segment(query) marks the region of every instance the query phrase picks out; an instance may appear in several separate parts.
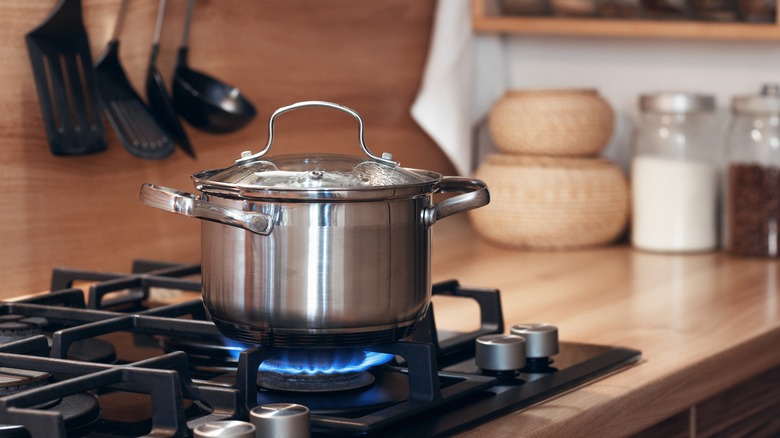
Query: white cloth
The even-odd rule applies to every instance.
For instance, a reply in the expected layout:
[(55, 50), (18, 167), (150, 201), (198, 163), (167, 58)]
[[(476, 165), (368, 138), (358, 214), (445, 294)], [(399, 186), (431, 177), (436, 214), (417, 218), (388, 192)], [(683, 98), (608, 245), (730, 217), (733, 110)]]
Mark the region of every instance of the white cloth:
[(477, 35), (471, 28), (471, 0), (439, 0), (434, 23), (433, 34), (421, 87), (411, 109), (412, 117), (440, 147), (454, 165), (460, 175), (470, 174), (477, 163), (472, 163), (475, 151), (473, 127), (489, 110), (493, 104), (506, 90), (506, 70), (504, 58), (505, 54), (501, 38), (496, 35)]

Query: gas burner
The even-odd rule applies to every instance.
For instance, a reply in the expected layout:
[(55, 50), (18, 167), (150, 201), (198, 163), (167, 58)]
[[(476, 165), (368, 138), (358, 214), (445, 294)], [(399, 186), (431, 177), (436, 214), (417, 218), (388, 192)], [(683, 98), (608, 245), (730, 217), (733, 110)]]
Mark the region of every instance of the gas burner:
[(63, 418), (68, 436), (84, 436), (90, 433), (101, 416), (101, 409), (98, 401), (93, 395), (87, 394), (76, 394), (64, 397), (46, 410), (60, 413)]
[[(82, 437), (88, 435), (94, 428), (101, 415), (100, 407), (96, 398), (88, 394), (77, 394), (62, 398), (51, 403), (44, 407), (40, 406), (36, 406), (37, 409), (54, 413), (59, 413), (63, 418), (66, 432), (68, 437)], [(29, 438), (31, 434), (21, 425), (0, 424), (0, 437), (6, 438)]]
[[(101, 413), (98, 401), (94, 396), (87, 394), (76, 394), (60, 398), (58, 398), (33, 406), (34, 409), (58, 413), (62, 415), (69, 436), (82, 436), (89, 432), (94, 424), (100, 417)], [(47, 384), (52, 374), (44, 372), (1, 367), (0, 372), (0, 396), (4, 396), (43, 386)], [(3, 424), (0, 428), (0, 437), (28, 437), (29, 435), (22, 426)]]
[(110, 364), (115, 363), (117, 359), (115, 347), (109, 342), (99, 339), (86, 339), (72, 343), (68, 352), (68, 359), (96, 363)]
[(375, 379), (373, 375), (365, 370), (386, 363), (392, 359), (393, 355), (384, 353), (366, 352), (354, 349), (310, 350), (286, 350), (279, 356), (267, 360), (260, 364), (257, 381), (259, 386), (266, 389), (297, 392), (334, 392), (352, 390), (365, 387), (372, 384)]
[(48, 324), (46, 318), (36, 317), (26, 317), (22, 315), (10, 314), (0, 315), (0, 344), (3, 344), (20, 340), (36, 335), (42, 334), (43, 327)]
[(258, 373), (258, 384), (261, 388), (283, 391), (300, 392), (319, 392), (330, 393), (342, 391), (358, 389), (372, 384), (375, 379), (371, 373), (367, 372), (337, 373), (327, 374), (323, 373), (315, 374), (303, 374), (291, 375), (279, 372), (261, 372)]
[(11, 394), (21, 391), (45, 385), (51, 375), (49, 373), (26, 370), (1, 367), (0, 370), (0, 396)]
[[(22, 340), (33, 336), (45, 334), (51, 348), (51, 328), (47, 319), (42, 317), (26, 316), (12, 313), (0, 315), (0, 345)], [(86, 339), (72, 343), (68, 352), (68, 359), (96, 363), (115, 363), (117, 358), (115, 347), (109, 342), (99, 339)]]
[(300, 391), (292, 392), (284, 390), (260, 390), (257, 397), (258, 405), (289, 402), (294, 399), (297, 403), (307, 406), (313, 414), (320, 415), (349, 417), (366, 415), (402, 402), (409, 398), (409, 380), (406, 374), (392, 370), (382, 368), (364, 372), (370, 376), (372, 383), (366, 386), (336, 393), (330, 392)]

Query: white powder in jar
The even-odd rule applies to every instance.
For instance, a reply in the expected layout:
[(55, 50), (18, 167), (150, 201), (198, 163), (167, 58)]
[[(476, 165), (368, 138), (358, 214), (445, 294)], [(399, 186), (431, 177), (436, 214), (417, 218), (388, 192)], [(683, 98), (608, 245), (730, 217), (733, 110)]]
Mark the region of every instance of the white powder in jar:
[(715, 249), (717, 242), (717, 171), (715, 166), (700, 162), (676, 161), (652, 156), (639, 156), (632, 160), (632, 243), (636, 248), (644, 250), (666, 252), (706, 251)]

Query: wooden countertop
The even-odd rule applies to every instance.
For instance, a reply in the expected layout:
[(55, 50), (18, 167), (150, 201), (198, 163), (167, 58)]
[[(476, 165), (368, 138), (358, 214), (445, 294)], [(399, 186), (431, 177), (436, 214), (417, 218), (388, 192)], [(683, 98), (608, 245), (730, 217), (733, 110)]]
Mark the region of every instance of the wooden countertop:
[[(506, 326), (523, 322), (548, 322), (559, 326), (560, 340), (622, 346), (642, 350), (642, 360), (636, 365), (591, 384), (522, 411), (516, 412), (461, 434), (468, 437), (565, 436), (620, 436), (640, 431), (750, 377), (780, 364), (780, 294), (778, 290), (778, 261), (736, 258), (720, 253), (677, 255), (642, 253), (624, 245), (563, 252), (520, 251), (491, 246), (475, 235), (464, 217), (452, 217), (434, 225), (432, 270), (433, 282), (456, 278), (465, 286), (498, 288), (501, 292)], [(476, 318), (474, 305), (451, 299), (444, 301), (434, 301), (440, 328), (463, 331), (463, 321)]]

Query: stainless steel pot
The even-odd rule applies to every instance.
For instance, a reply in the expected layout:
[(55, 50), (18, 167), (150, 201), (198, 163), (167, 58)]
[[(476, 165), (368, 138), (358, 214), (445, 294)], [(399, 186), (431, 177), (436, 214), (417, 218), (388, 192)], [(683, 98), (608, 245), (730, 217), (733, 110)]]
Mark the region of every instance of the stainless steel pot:
[[(377, 157), (365, 146), (363, 121), (355, 111), (333, 103), (316, 101), (295, 104), (278, 109), (269, 119), (269, 138), (264, 150), (254, 155), (246, 151), (233, 167), (192, 174), (199, 196), (149, 184), (142, 185), (140, 199), (146, 205), (205, 220), (202, 225), (202, 273), (204, 302), (213, 321), (227, 337), (270, 346), (303, 347), (359, 346), (398, 340), (409, 335), (425, 313), (430, 301), (430, 227), (441, 218), (488, 204), (489, 196), (485, 184), (477, 179), (446, 177), (431, 171), (401, 168), (388, 153)], [(260, 159), (271, 149), (275, 117), (285, 112), (308, 106), (322, 106), (346, 111), (358, 120), (360, 145), (369, 159), (326, 154), (279, 156), (273, 159)], [(462, 193), (434, 204), (433, 193), (454, 192)]]

